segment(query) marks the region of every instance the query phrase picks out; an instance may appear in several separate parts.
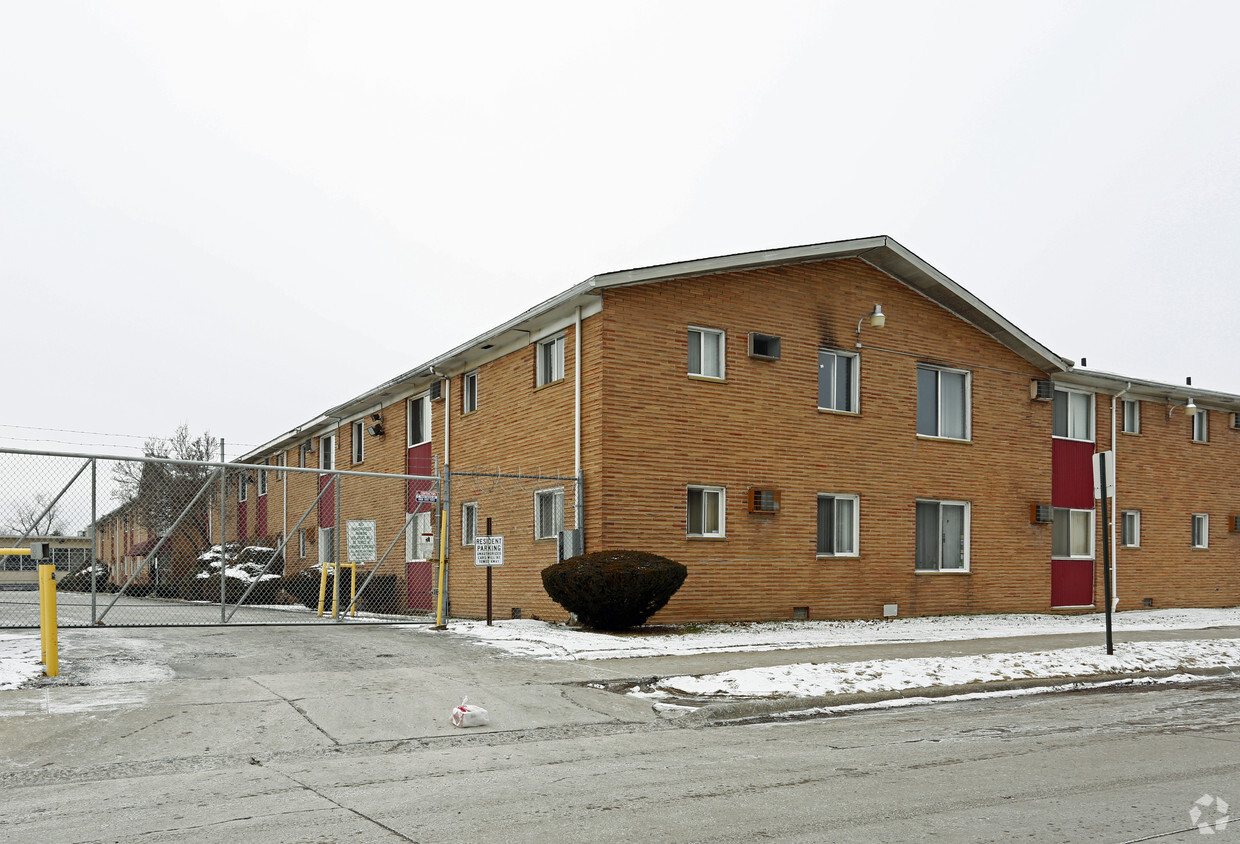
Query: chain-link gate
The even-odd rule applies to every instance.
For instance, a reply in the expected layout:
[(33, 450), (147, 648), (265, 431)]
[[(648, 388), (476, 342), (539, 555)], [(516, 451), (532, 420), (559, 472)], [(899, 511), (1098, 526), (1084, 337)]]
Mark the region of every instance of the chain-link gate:
[[(435, 475), (390, 474), (251, 464), (0, 449), (0, 547), (25, 547), (34, 540), (49, 542), (56, 567), (60, 627), (340, 622), (434, 622), (438, 595), (435, 570), (441, 480)], [(0, 556), (0, 627), (38, 627), (37, 571), (27, 558)]]

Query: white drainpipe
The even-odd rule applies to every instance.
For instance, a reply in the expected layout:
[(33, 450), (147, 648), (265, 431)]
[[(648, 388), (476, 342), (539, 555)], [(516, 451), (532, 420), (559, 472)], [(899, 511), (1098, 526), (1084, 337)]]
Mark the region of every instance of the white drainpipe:
[[(578, 306), (575, 313), (574, 355), (575, 391), (574, 426), (574, 475), (580, 483), (581, 475), (582, 390), (582, 371), (581, 366), (582, 332), (581, 307)], [(582, 528), (584, 515), (581, 498), (583, 491), (579, 482), (574, 508), (576, 528)]]
[[(1118, 486), (1119, 473), (1118, 469), (1117, 426), (1117, 408), (1120, 404), (1123, 396), (1127, 394), (1131, 387), (1131, 382), (1127, 382), (1125, 389), (1112, 397), (1111, 410), (1111, 438), (1113, 458), (1116, 471), (1116, 486)], [(1111, 553), (1111, 576), (1112, 612), (1116, 611), (1118, 604), (1117, 571), (1118, 532), (1113, 527), (1110, 533)], [(1118, 506), (1118, 497), (1113, 487), (1111, 514), (1113, 525), (1118, 524), (1122, 532), (1123, 519)]]

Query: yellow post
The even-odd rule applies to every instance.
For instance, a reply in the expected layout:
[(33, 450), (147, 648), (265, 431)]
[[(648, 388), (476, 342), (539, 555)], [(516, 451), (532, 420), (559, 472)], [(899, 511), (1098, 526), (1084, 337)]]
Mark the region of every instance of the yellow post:
[(47, 612), (46, 589), (46, 571), (40, 564), (37, 568), (37, 575), (39, 610), (39, 622), (41, 637), (41, 656), (40, 663), (46, 665), (47, 661), (48, 642), (46, 618)]
[(441, 509), (440, 549), (437, 606), (437, 627), (443, 627), (443, 608), (446, 542), (447, 524), (447, 510)]
[(324, 613), (324, 609), (326, 592), (327, 563), (321, 563), (321, 573), (320, 590), (318, 606), (318, 616), (322, 617)]
[(356, 575), (357, 569), (356, 564), (350, 564), (351, 578), (351, 615), (355, 618), (357, 613), (356, 602)]
[(41, 624), (45, 673), (49, 677), (58, 677), (58, 623), (54, 574), (55, 568), (53, 564), (39, 564)]

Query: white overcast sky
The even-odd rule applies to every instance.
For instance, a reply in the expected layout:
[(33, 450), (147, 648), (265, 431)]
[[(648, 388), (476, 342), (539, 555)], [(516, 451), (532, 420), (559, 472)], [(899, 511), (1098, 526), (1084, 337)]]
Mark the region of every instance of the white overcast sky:
[(1055, 351), (1099, 369), (1240, 394), (1237, 210), (1240, 206), (1240, 4), (1232, 2), (868, 2), (380, 3), (0, 2), (0, 279), (4, 317), (0, 446), (121, 452), (183, 423), (227, 438), (230, 458), (598, 273), (742, 251), (889, 234)]

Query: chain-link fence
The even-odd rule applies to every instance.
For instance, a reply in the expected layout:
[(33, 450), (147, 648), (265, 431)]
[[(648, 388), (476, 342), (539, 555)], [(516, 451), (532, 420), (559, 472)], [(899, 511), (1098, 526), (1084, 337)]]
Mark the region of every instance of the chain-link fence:
[[(441, 483), (439, 477), (311, 469), (277, 466), (0, 449), (0, 547), (28, 547), (32, 541), (48, 542), (57, 570), (60, 626), (120, 626), (342, 622), (434, 621), (437, 608), (436, 541)], [(29, 558), (0, 556), (0, 627), (38, 626), (37, 569)]]

